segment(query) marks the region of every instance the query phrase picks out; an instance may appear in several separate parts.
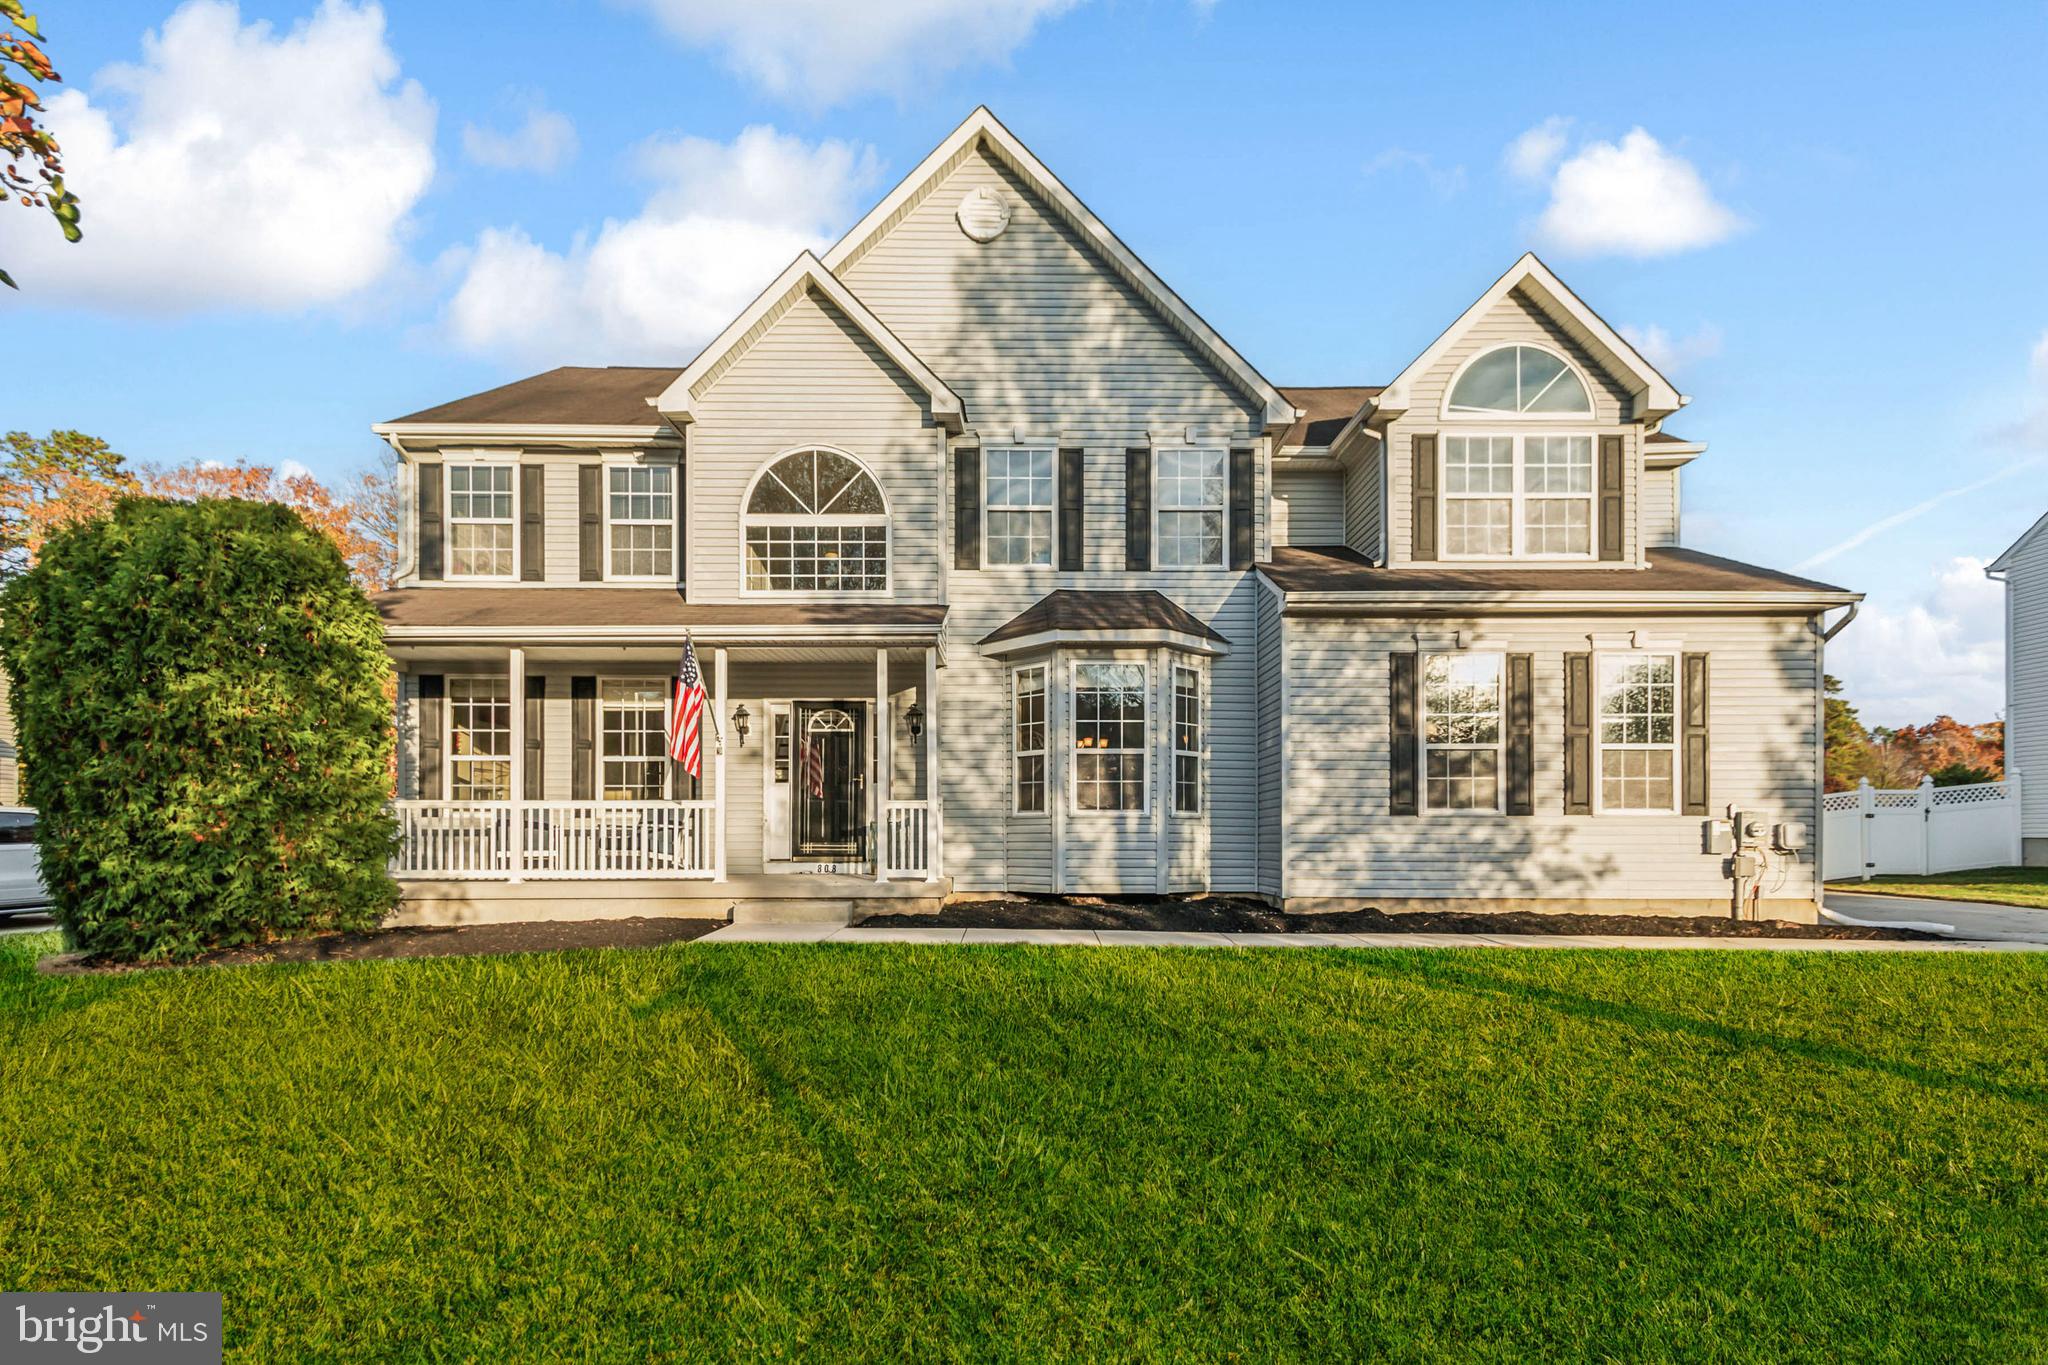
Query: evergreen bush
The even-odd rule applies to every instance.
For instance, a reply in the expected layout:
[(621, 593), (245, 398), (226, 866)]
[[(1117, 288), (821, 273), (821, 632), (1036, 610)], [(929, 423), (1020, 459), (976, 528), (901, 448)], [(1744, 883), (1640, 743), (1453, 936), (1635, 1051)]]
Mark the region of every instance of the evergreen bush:
[(107, 515), (58, 532), (33, 565), (0, 590), (0, 660), (11, 682), (27, 800), (38, 808), (42, 866), (58, 919), (75, 948), (125, 961), (184, 958), (212, 948), (320, 932), (372, 928), (396, 903), (387, 863), (394, 835), (386, 804), (393, 743), (387, 660), (377, 615), (330, 540), (285, 506), (229, 499), (182, 502), (130, 497)]

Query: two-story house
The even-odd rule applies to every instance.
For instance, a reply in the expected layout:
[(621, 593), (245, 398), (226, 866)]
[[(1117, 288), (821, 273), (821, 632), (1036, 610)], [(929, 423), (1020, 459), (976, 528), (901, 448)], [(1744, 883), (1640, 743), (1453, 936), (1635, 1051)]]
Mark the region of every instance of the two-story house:
[[(979, 109), (823, 257), (801, 256), (697, 357), (681, 368), (559, 369), (376, 427), (401, 455), (412, 508), (400, 586), (379, 599), (401, 678), (401, 875), (413, 918), (666, 912), (708, 898), (751, 903), (976, 892), (1250, 893), (1294, 906), (1729, 909), (1725, 859), (1703, 850), (1702, 821), (1732, 806), (1817, 827), (1823, 615), (1855, 594), (1678, 548), (1681, 469), (1703, 449), (1661, 429), (1686, 400), (1534, 256), (1520, 260), (1384, 387), (1277, 388), (1165, 284), (990, 113)], [(664, 704), (687, 632), (705, 665), (719, 734), (696, 781), (664, 759)], [(1774, 857), (1761, 893), (1769, 913), (1812, 917), (1817, 887), (1812, 850)]]

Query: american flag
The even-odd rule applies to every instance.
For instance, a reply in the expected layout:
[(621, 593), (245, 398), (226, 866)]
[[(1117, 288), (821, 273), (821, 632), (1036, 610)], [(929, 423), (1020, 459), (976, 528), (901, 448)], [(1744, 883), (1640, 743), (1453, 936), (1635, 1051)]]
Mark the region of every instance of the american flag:
[(687, 635), (679, 673), (675, 681), (675, 694), (671, 711), (668, 744), (669, 757), (681, 765), (690, 776), (701, 780), (701, 729), (703, 716), (708, 707), (708, 695), (703, 682), (692, 642)]
[(802, 745), (802, 772), (805, 785), (809, 795), (815, 799), (821, 799), (825, 796), (824, 785), (823, 746), (822, 740), (807, 738)]

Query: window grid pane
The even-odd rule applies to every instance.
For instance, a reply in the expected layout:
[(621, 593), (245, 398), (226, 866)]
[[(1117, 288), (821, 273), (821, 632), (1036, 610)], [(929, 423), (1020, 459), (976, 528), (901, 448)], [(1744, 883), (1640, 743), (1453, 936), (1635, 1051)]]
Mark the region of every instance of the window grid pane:
[(496, 801), (510, 798), (510, 711), (508, 679), (501, 677), (456, 677), (448, 679), (447, 692), (449, 713), (450, 797), (455, 800)]
[(1046, 695), (1044, 669), (1020, 670), (1015, 676), (1015, 696), (1013, 745), (1016, 758), (1016, 809), (1021, 813), (1037, 813), (1045, 810), (1045, 793)]
[(1502, 732), (1502, 702), (1503, 656), (1496, 654), (1429, 655), (1425, 668), (1423, 733), (1425, 802), (1428, 809), (1495, 811), (1500, 807), (1500, 748)]
[(1211, 567), (1223, 564), (1225, 478), (1226, 454), (1223, 450), (1161, 450), (1155, 453), (1155, 493), (1158, 508), (1157, 561), (1161, 567)]
[(887, 527), (876, 525), (820, 525), (752, 526), (747, 529), (747, 584), (750, 589), (778, 591), (879, 591), (887, 587)]
[(511, 577), (514, 573), (513, 488), (515, 469), (509, 464), (471, 465), (447, 465), (450, 577)]
[(1199, 674), (1195, 670), (1177, 667), (1174, 672), (1174, 808), (1176, 813), (1191, 814), (1200, 812), (1201, 805), (1201, 698)]
[(1674, 655), (1602, 655), (1599, 668), (1597, 739), (1600, 746), (1601, 808), (1607, 810), (1669, 811), (1675, 808), (1677, 661)]
[(1140, 811), (1145, 803), (1146, 667), (1141, 664), (1078, 664), (1074, 681), (1075, 806), (1080, 811)]
[(605, 679), (600, 688), (600, 747), (602, 767), (602, 799), (614, 801), (665, 799), (666, 793), (666, 685), (659, 679), (622, 680)]
[(611, 540), (610, 572), (613, 577), (670, 577), (673, 573), (675, 504), (674, 499), (674, 469), (667, 466), (633, 466), (611, 466), (607, 473), (608, 507)]

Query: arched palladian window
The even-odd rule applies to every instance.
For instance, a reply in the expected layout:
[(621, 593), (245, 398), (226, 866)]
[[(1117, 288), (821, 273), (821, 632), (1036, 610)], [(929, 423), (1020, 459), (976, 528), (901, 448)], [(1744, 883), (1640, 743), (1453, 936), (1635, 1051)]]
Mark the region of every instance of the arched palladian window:
[(766, 592), (874, 592), (888, 589), (889, 516), (883, 494), (872, 474), (854, 458), (836, 450), (814, 449), (781, 456), (757, 475), (743, 508), (745, 589)]
[(1593, 408), (1585, 385), (1562, 358), (1547, 350), (1527, 345), (1506, 345), (1483, 354), (1468, 364), (1454, 381), (1446, 405), (1447, 416), (1590, 416)]

